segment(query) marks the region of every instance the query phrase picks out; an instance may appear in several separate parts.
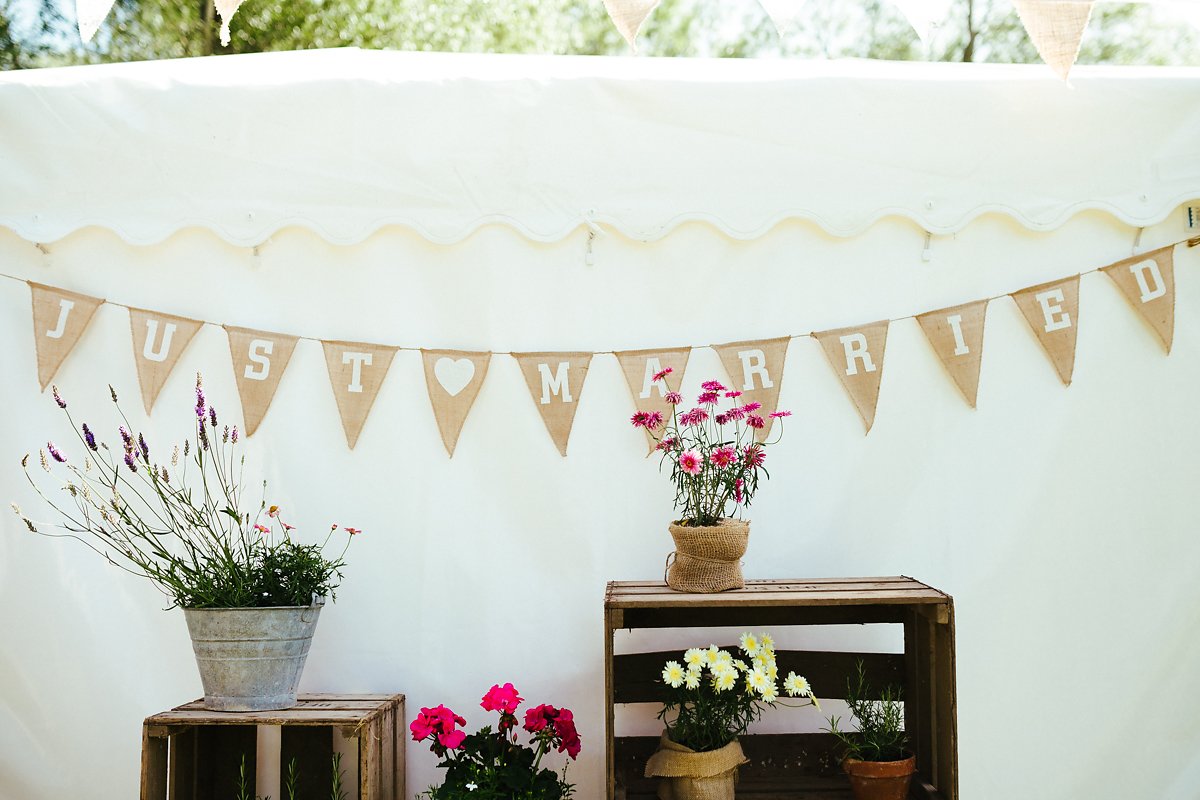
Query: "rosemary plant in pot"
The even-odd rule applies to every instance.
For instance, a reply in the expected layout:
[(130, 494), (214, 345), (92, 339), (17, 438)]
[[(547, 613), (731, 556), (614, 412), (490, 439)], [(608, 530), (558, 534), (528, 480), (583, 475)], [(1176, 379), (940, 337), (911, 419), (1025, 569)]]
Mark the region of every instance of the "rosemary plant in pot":
[[(734, 800), (739, 767), (747, 762), (738, 740), (766, 709), (781, 705), (774, 642), (768, 634), (757, 635), (748, 632), (743, 634), (736, 652), (712, 646), (686, 650), (681, 661), (667, 660), (661, 675), (667, 696), (659, 716), (665, 727), (658, 749), (647, 762), (645, 776), (660, 778), (657, 793), (660, 800)], [(791, 671), (782, 683), (787, 696), (807, 699), (802, 705), (817, 705), (808, 681)]]
[(858, 730), (840, 730), (838, 716), (831, 717), (828, 731), (838, 738), (845, 748), (843, 768), (849, 777), (855, 800), (902, 800), (908, 797), (909, 784), (915, 771), (915, 756), (907, 751), (907, 737), (904, 727), (904, 710), (899, 686), (888, 686), (877, 692), (873, 691), (866, 677), (864, 663), (859, 660), (855, 676), (847, 679), (846, 702), (854, 718)]
[[(657, 440), (656, 449), (662, 453), (660, 466), (670, 464), (672, 480), (676, 489), (675, 505), (682, 515), (668, 526), (676, 548), (668, 557), (665, 581), (674, 590), (689, 592), (716, 592), (744, 587), (741, 560), (748, 546), (749, 522), (733, 517), (750, 504), (763, 478), (770, 478), (764, 466), (768, 449), (782, 438), (782, 418), (790, 416), (790, 411), (774, 411), (767, 416), (779, 422), (779, 435), (769, 442), (756, 442), (756, 434), (767, 427), (759, 402), (740, 403), (741, 392), (728, 389), (715, 379), (704, 382), (695, 408), (680, 412), (683, 397), (675, 391), (664, 395), (672, 408), (671, 418), (666, 420), (660, 412), (637, 411), (630, 420), (634, 426), (646, 429)], [(652, 377), (661, 382), (673, 369), (668, 368)]]
[[(265, 481), (257, 504), (243, 496), (244, 459), (237, 427), (222, 426), (215, 409), (207, 404), (198, 375), (192, 436), (160, 456), (122, 413), (115, 390), (108, 389), (122, 423), (117, 430), (121, 443), (110, 448), (86, 422), (77, 425), (56, 386), (54, 400), (66, 415), (77, 440), (73, 447), (60, 447), (48, 441), (34, 465), (29, 454), (21, 462), (34, 489), (60, 517), (56, 524), (34, 522), (13, 504), (30, 532), (76, 539), (118, 568), (150, 580), (176, 606), (183, 608), (204, 690), (207, 709), (243, 712), (286, 708), (295, 704), (297, 687), (325, 596), (332, 596), (341, 579), (345, 552), (357, 529), (345, 527), (346, 543), (338, 555), (330, 559), (323, 552), (338, 528), (332, 525), (321, 544), (302, 542), (277, 506), (267, 506)], [(66, 499), (52, 499), (41, 484), (54, 484)], [(49, 477), (35, 479), (39, 465)]]

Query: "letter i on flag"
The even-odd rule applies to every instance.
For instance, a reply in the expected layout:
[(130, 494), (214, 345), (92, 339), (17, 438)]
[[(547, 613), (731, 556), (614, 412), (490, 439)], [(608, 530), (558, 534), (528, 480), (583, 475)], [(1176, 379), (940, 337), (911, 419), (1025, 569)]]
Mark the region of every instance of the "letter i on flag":
[(541, 353), (512, 353), (513, 357), (517, 360), (533, 400), (554, 443), (562, 456), (566, 456), (568, 443), (579, 400), (582, 394), (592, 354), (579, 352), (545, 352)]
[(98, 308), (104, 301), (100, 299), (30, 282), (32, 297), (32, 311), (38, 378), (42, 391), (50, 384), (62, 363), (78, 341)]
[(349, 448), (354, 448), (385, 378), (398, 347), (355, 342), (321, 340), (323, 347), (330, 379)]
[(873, 424), (879, 395), (889, 324), (889, 319), (861, 326), (833, 330), (813, 334), (821, 346), (863, 420), (868, 434)]
[(930, 312), (918, 316), (917, 320), (936, 353), (971, 408), (976, 406), (984, 337), (984, 326), (988, 301), (983, 300)]

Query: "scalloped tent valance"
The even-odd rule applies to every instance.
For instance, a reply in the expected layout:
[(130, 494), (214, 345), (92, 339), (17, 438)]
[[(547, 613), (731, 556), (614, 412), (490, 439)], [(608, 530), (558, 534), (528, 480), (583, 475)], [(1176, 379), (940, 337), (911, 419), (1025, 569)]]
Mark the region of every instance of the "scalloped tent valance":
[(982, 213), (1005, 213), (1030, 229), (1050, 230), (1083, 210), (1100, 209), (1133, 226), (1152, 225), (1200, 191), (1200, 69), (1078, 68), (1069, 87), (1039, 66), (419, 54), (347, 50), (249, 55), (1, 73), (0, 222), (33, 242), (52, 242), (84, 226), (108, 227), (130, 243), (158, 242), (183, 227), (203, 226), (233, 244), (255, 245), (285, 226), (306, 226), (335, 244), (355, 244), (385, 225), (406, 225), (433, 242), (454, 243), (486, 224), (507, 224), (535, 241), (559, 240), (591, 220), (635, 239), (656, 240), (688, 220), (710, 223), (736, 239), (754, 238), (786, 219), (808, 220), (836, 236), (854, 236), (884, 216), (901, 215), (934, 234), (954, 233)]

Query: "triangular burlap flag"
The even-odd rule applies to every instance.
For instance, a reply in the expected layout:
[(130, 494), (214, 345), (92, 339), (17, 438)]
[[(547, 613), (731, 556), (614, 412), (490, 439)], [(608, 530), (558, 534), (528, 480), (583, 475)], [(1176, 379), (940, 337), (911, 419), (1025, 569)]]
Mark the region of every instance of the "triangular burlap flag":
[(658, 4), (660, 0), (604, 0), (605, 7), (615, 26), (632, 49), (636, 52), (636, 37), (645, 20)]
[(1174, 246), (1168, 246), (1145, 254), (1120, 261), (1102, 269), (1113, 280), (1130, 302), (1141, 314), (1160, 338), (1169, 354), (1173, 342), (1175, 291), (1173, 275), (1173, 258)]
[(1076, 0), (1014, 0), (1017, 12), (1031, 40), (1045, 63), (1065, 81), (1079, 53), (1082, 38), (1090, 17), (1093, 3)]
[(1012, 294), (1013, 298), (1044, 348), (1064, 384), (1069, 385), (1072, 379), (1077, 337), (1079, 275), (1068, 279), (1037, 285)]
[(297, 336), (229, 326), (224, 326), (227, 333), (235, 379), (242, 405), (245, 436), (253, 436), (268, 411), (283, 374), (287, 367), (297, 342)]
[(103, 299), (83, 295), (35, 283), (29, 282), (31, 291), (35, 346), (39, 384), (43, 390), (50, 384), (59, 368), (80, 338)]
[(534, 402), (552, 439), (562, 456), (566, 456), (568, 443), (579, 399), (582, 394), (592, 354), (579, 352), (544, 352), (540, 353), (512, 353), (513, 357), (517, 360)]
[(460, 433), (471, 408), (480, 390), (490, 362), (491, 353), (447, 350), (421, 350), (428, 393), (443, 443), (449, 455), (453, 456)]
[(884, 320), (863, 325), (812, 334), (821, 345), (831, 365), (846, 389), (865, 424), (868, 433), (873, 425), (877, 405), (884, 362), (889, 321)]
[(801, 8), (807, 0), (758, 0), (776, 28), (778, 35), (783, 36), (796, 26)]
[(349, 448), (354, 448), (398, 348), (391, 346), (354, 342), (322, 340), (329, 375)]
[(756, 431), (756, 439), (761, 442), (769, 435), (773, 422), (769, 414), (776, 410), (790, 336), (772, 339), (737, 342), (714, 346), (731, 381), (730, 389), (742, 392), (739, 402), (759, 402), (763, 407), (756, 413), (765, 419), (766, 425)]
[(917, 316), (917, 320), (939, 358), (971, 407), (976, 408), (977, 395), (983, 348), (985, 319), (988, 301), (980, 300), (975, 302), (929, 312)]
[(143, 401), (147, 414), (151, 412), (156, 399), (177, 362), (203, 322), (149, 310), (129, 307), (129, 314), (134, 355)]
[[(632, 394), (637, 411), (661, 412), (667, 421), (672, 417), (673, 406), (666, 402), (665, 395), (669, 392), (679, 392), (683, 376), (691, 352), (691, 348), (674, 348), (615, 352)], [(650, 430), (645, 430), (650, 452), (654, 451), (656, 441)], [(672, 371), (661, 381), (653, 381), (653, 375), (668, 368)], [(661, 436), (662, 428), (657, 433)]]

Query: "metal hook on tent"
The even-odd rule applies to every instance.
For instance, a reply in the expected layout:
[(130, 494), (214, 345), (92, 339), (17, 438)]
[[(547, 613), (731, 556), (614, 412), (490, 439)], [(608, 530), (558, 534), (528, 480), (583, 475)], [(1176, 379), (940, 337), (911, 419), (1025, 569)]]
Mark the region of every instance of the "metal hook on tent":
[(932, 238), (933, 234), (929, 231), (925, 231), (923, 249), (921, 258), (923, 262), (930, 262), (932, 259)]
[(597, 236), (603, 234), (604, 230), (593, 220), (594, 210), (587, 210), (582, 215), (582, 219), (588, 230), (585, 255), (585, 265), (592, 266), (595, 262), (595, 258), (593, 248), (593, 243)]
[(42, 254), (44, 262), (48, 265), (50, 261), (50, 256), (51, 254), (49, 248), (44, 244), (40, 242), (36, 242), (32, 245)]
[(1139, 227), (1136, 232), (1132, 248), (1131, 255), (1136, 255), (1141, 245), (1142, 238), (1144, 231), (1144, 227)]

